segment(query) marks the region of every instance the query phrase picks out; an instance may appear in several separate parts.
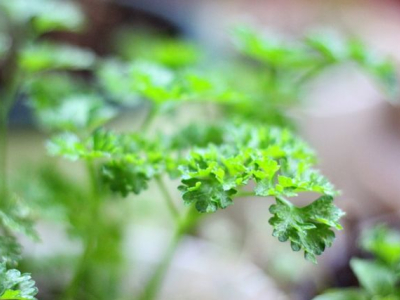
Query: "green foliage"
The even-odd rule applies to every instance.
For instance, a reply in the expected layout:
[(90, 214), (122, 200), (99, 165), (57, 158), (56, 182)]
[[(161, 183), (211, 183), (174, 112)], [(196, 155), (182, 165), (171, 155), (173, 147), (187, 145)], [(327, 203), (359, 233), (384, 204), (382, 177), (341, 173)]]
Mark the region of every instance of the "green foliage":
[(313, 299), (315, 300), (336, 300), (359, 299), (396, 300), (400, 299), (400, 291), (399, 287), (400, 281), (400, 255), (398, 250), (400, 246), (400, 236), (397, 231), (391, 230), (381, 225), (363, 232), (360, 244), (364, 250), (370, 252), (375, 255), (375, 260), (353, 258), (350, 263), (352, 269), (358, 279), (361, 287), (358, 289), (339, 289), (328, 291), (324, 294)]
[(29, 105), (33, 108), (39, 123), (43, 128), (53, 131), (61, 131), (65, 130), (73, 132), (92, 131), (110, 120), (115, 116), (117, 111), (113, 106), (106, 104), (104, 99), (89, 87), (87, 83), (81, 79), (72, 77), (62, 73), (52, 73), (32, 78), (26, 87), (25, 90), (30, 99)]
[(10, 46), (10, 41), (8, 37), (0, 32), (0, 62), (3, 59), (8, 50)]
[[(270, 222), (274, 229), (274, 235), (282, 241), (290, 240), (293, 249), (299, 250), (304, 248), (307, 259), (315, 262), (315, 255), (319, 255), (332, 244), (334, 234), (330, 228), (342, 229), (337, 222), (343, 213), (332, 204), (333, 197), (336, 193), (333, 187), (325, 178), (312, 168), (315, 162), (314, 154), (305, 143), (288, 131), (263, 126), (235, 125), (216, 125), (199, 127), (192, 125), (170, 136), (160, 134), (154, 141), (143, 138), (137, 134), (116, 134), (111, 132), (97, 131), (91, 136), (83, 140), (71, 134), (55, 137), (48, 145), (50, 152), (54, 155), (61, 155), (73, 160), (80, 159), (101, 159), (101, 177), (111, 190), (125, 196), (131, 192), (138, 194), (143, 190), (147, 189), (149, 181), (156, 176), (160, 176), (165, 172), (174, 177), (174, 170), (179, 169), (181, 173), (181, 184), (179, 189), (186, 204), (194, 204), (199, 212), (214, 212), (218, 209), (225, 208), (233, 203), (233, 199), (242, 192), (244, 187), (251, 181), (256, 182), (253, 195), (266, 197), (271, 196), (277, 197), (277, 205), (273, 205), (270, 211), (274, 216)], [(283, 202), (281, 197), (293, 197), (302, 192), (313, 192), (325, 195), (305, 208), (298, 208), (288, 202)], [(188, 151), (187, 155), (181, 154)]]
[(2, 262), (15, 266), (17, 263), (21, 258), (21, 247), (15, 237), (10, 235), (11, 236), (0, 236), (0, 257)]
[(0, 218), (1, 224), (9, 230), (22, 233), (27, 236), (35, 240), (39, 239), (37, 234), (33, 226), (33, 221), (30, 216), (30, 211), (28, 207), (19, 197), (15, 196), (8, 200), (8, 205), (0, 209)]
[[(61, 30), (72, 31), (80, 30), (84, 24), (83, 14), (74, 2), (57, 0), (13, 0), (0, 2), (0, 10), (8, 26), (1, 26), (0, 41), (0, 57), (11, 57), (12, 71), (6, 81), (11, 105), (19, 92), (23, 93), (41, 127), (55, 133), (47, 144), (49, 154), (81, 162), (87, 172), (87, 177), (72, 180), (52, 166), (29, 176), (22, 188), (25, 197), (30, 198), (29, 207), (19, 199), (10, 197), (7, 189), (0, 192), (10, 198), (0, 209), (0, 252), (3, 262), (0, 273), (0, 299), (33, 299), (37, 292), (29, 275), (6, 269), (20, 260), (21, 250), (13, 233), (19, 232), (37, 239), (32, 222), (31, 209), (37, 218), (54, 213), (54, 219), (64, 224), (70, 234), (81, 242), (83, 250), (71, 280), (65, 289), (62, 299), (121, 299), (122, 249), (126, 213), (119, 205), (124, 201), (111, 201), (115, 193), (124, 196), (141, 193), (149, 188), (152, 180), (159, 187), (176, 222), (176, 232), (165, 259), (145, 289), (143, 295), (154, 294), (174, 250), (183, 236), (199, 222), (201, 214), (218, 212), (246, 196), (275, 198), (276, 203), (270, 207), (272, 232), (281, 242), (289, 241), (294, 252), (303, 249), (305, 258), (313, 262), (332, 244), (343, 212), (332, 203), (337, 193), (333, 186), (316, 168), (316, 159), (312, 149), (287, 127), (294, 127), (286, 112), (304, 98), (306, 84), (327, 67), (349, 61), (355, 62), (378, 79), (392, 94), (396, 93), (396, 73), (389, 62), (374, 55), (359, 43), (314, 35), (297, 42), (268, 39), (245, 27), (236, 31), (236, 43), (241, 53), (260, 62), (250, 64), (241, 58), (218, 64), (198, 64), (205, 55), (191, 42), (164, 37), (138, 34), (132, 38), (123, 37), (118, 44), (123, 57), (102, 59), (89, 50), (47, 41), (44, 33)], [(393, 293), (396, 278), (386, 264), (397, 262), (396, 247), (389, 246), (385, 235), (380, 239), (367, 242), (369, 249), (378, 252), (384, 263), (371, 264), (353, 260), (353, 267), (364, 289), (346, 291), (347, 297), (363, 297), (372, 293)], [(117, 115), (120, 104), (148, 110), (144, 122), (131, 132), (117, 133), (104, 127)], [(180, 179), (178, 186), (184, 204), (191, 207), (183, 217), (160, 179), (168, 176), (171, 180)], [(186, 123), (182, 129), (168, 129), (164, 118), (158, 118), (170, 107), (179, 120)], [(298, 207), (291, 201), (302, 193), (311, 194), (308, 206)], [(14, 47), (9, 48), (9, 36), (15, 39), (14, 30), (22, 33)], [(189, 104), (196, 108), (195, 112), (181, 118), (180, 114)], [(381, 274), (380, 279), (363, 276), (365, 269)], [(151, 124), (158, 129), (157, 133), (148, 130)]]
[(395, 100), (399, 94), (398, 83), (398, 77), (394, 65), (390, 59), (383, 58), (372, 51), (360, 41), (355, 39), (351, 39), (347, 40), (337, 35), (330, 32), (314, 33), (307, 35), (304, 39), (297, 42), (293, 42), (282, 39), (262, 36), (252, 29), (247, 27), (239, 27), (235, 33), (237, 46), (244, 54), (261, 62), (267, 67), (273, 76), (282, 77), (286, 83), (299, 84), (304, 85), (304, 80), (310, 80), (328, 67), (341, 63), (353, 62), (377, 79), (383, 89), (391, 100)]
[(44, 71), (61, 69), (74, 70), (79, 70), (90, 69), (93, 65), (95, 61), (95, 55), (90, 51), (67, 45), (53, 44), (45, 42), (47, 43), (40, 43), (31, 45), (22, 50), (19, 63), (23, 71), (27, 73), (40, 72)]
[(380, 259), (388, 264), (395, 264), (396, 262), (400, 262), (400, 233), (396, 231), (390, 230), (385, 226), (377, 226), (369, 230), (363, 232), (361, 239), (361, 246), (364, 250), (372, 253)]
[(38, 34), (42, 34), (46, 32), (58, 30), (67, 31), (75, 31), (81, 29), (84, 23), (84, 17), (78, 6), (74, 2), (61, 0), (15, 0), (11, 1), (2, 1), (0, 4), (0, 9), (4, 11), (11, 22), (20, 26), (25, 26), (30, 25), (33, 30)]
[(12, 300), (10, 299), (21, 300), (36, 300), (35, 296), (38, 291), (36, 287), (34, 282), (29, 274), (22, 274), (18, 270), (14, 269), (7, 269), (4, 263), (0, 265), (0, 299), (5, 299)]
[(208, 72), (203, 72), (196, 70), (177, 70), (171, 69), (151, 61), (139, 60), (128, 63), (124, 63), (116, 60), (110, 60), (103, 63), (98, 70), (98, 74), (101, 84), (114, 101), (121, 102), (125, 104), (135, 104), (146, 99), (154, 105), (161, 106), (169, 102), (177, 102), (182, 103), (188, 101), (194, 102), (229, 103), (235, 104), (239, 100), (245, 96), (240, 91), (236, 91), (231, 87), (227, 81), (215, 74)]
[(330, 196), (322, 196), (311, 204), (305, 207), (300, 208), (293, 205), (289, 202), (282, 199), (277, 198), (277, 204), (270, 207), (270, 212), (275, 216), (270, 219), (270, 223), (274, 228), (273, 235), (283, 242), (290, 239), (292, 250), (297, 251), (304, 249), (306, 259), (316, 263), (315, 255), (321, 255), (327, 247), (332, 245), (335, 235), (331, 228), (342, 229), (341, 225), (338, 222), (343, 215), (342, 211), (332, 204), (333, 198)]
[(116, 39), (117, 50), (121, 55), (121, 57), (127, 60), (141, 59), (155, 62), (162, 65), (176, 69), (193, 65), (198, 62), (201, 54), (197, 46), (192, 43), (192, 42), (180, 39), (168, 37), (145, 31), (141, 32), (129, 30), (122, 30), (117, 34)]

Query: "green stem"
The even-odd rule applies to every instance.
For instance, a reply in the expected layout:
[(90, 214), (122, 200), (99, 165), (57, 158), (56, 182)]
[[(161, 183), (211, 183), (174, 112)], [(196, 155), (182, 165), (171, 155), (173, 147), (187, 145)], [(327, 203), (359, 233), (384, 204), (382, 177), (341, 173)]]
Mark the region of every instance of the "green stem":
[[(84, 237), (85, 238), (83, 255), (81, 257), (72, 279), (69, 285), (65, 291), (62, 299), (67, 300), (73, 300), (80, 299), (78, 295), (81, 285), (84, 284), (83, 280), (89, 264), (92, 254), (95, 252), (99, 235), (99, 230), (98, 226), (90, 227), (91, 224), (87, 224), (88, 227)], [(94, 165), (92, 161), (87, 161), (86, 167), (88, 176), (90, 181), (90, 185), (92, 190), (92, 195), (90, 199), (88, 215), (91, 216), (87, 219), (94, 222), (99, 219), (100, 207), (100, 200), (101, 196), (99, 192), (99, 187), (97, 179), (96, 172)]]
[(331, 63), (328, 62), (321, 62), (321, 63), (317, 65), (303, 74), (297, 81), (296, 84), (300, 86), (301, 85), (305, 84), (308, 81), (312, 80), (317, 75), (325, 68)]
[(295, 207), (292, 202), (291, 202), (282, 196), (276, 196), (276, 198), (275, 196), (276, 200), (278, 200), (284, 203), (291, 208), (294, 208)]
[(164, 182), (160, 176), (156, 176), (155, 179), (156, 183), (158, 186), (166, 202), (168, 208), (173, 218), (178, 222), (180, 214), (179, 211), (175, 205), (173, 200)]
[(1, 106), (0, 109), (0, 200), (3, 205), (7, 198), (8, 191), (7, 176), (7, 131), (8, 113), (5, 106)]
[(8, 153), (7, 155), (8, 141), (8, 129), (9, 113), (17, 97), (18, 90), (20, 79), (20, 75), (18, 69), (11, 74), (11, 78), (8, 85), (4, 88), (3, 93), (0, 93), (0, 97), (2, 102), (0, 105), (0, 200), (4, 204), (8, 196), (8, 184), (7, 175), (8, 177), (7, 165)]
[(154, 105), (155, 104), (151, 104), (151, 105), (147, 114), (143, 122), (140, 127), (140, 130), (143, 131), (147, 131), (157, 114), (157, 110)]
[(244, 197), (254, 197), (257, 195), (252, 191), (238, 191), (238, 193), (234, 195), (235, 198)]
[(169, 267), (171, 263), (175, 253), (182, 239), (185, 235), (196, 223), (198, 219), (199, 214), (191, 207), (180, 221), (177, 226), (174, 234), (158, 266), (155, 270), (150, 279), (147, 283), (141, 295), (136, 299), (141, 300), (153, 300), (157, 299), (158, 294), (160, 290), (163, 280)]

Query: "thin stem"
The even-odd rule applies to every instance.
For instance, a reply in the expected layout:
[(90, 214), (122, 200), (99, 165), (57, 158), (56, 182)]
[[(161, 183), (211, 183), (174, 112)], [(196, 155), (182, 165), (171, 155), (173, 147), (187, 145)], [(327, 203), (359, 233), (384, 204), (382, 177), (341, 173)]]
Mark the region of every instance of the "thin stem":
[(253, 197), (257, 195), (252, 191), (238, 191), (238, 193), (234, 195), (236, 197), (234, 198), (245, 197)]
[(295, 208), (294, 207), (293, 203), (292, 203), (282, 196), (276, 196), (276, 198), (275, 196), (276, 200), (278, 200), (284, 203), (291, 208)]
[(320, 64), (314, 67), (306, 72), (297, 80), (296, 84), (299, 85), (305, 84), (308, 80), (309, 81), (315, 77), (320, 72), (326, 67), (330, 64), (327, 62), (321, 62)]
[(140, 127), (140, 130), (143, 131), (147, 131), (157, 114), (157, 111), (153, 104), (152, 103), (147, 114), (143, 122)]
[[(20, 34), (20, 28), (8, 28), (9, 33), (12, 38), (12, 44), (8, 53), (7, 62), (4, 67), (3, 73), (8, 75), (4, 79), (3, 86), (0, 90), (0, 169), (0, 200), (4, 204), (8, 200), (7, 164), (8, 130), (8, 121), (11, 108), (16, 100), (22, 77), (22, 73), (18, 63), (18, 57), (21, 44), (22, 34)], [(7, 21), (6, 24), (10, 24)]]
[(176, 221), (179, 221), (180, 214), (179, 211), (175, 205), (173, 200), (164, 182), (160, 176), (156, 176), (155, 179), (156, 183), (158, 186), (166, 202), (168, 208), (171, 214)]
[[(83, 254), (80, 259), (72, 279), (69, 285), (65, 291), (62, 299), (67, 300), (77, 299), (78, 293), (86, 272), (89, 264), (90, 259), (96, 248), (98, 238), (99, 234), (99, 230), (98, 226), (92, 227), (91, 228), (88, 223), (88, 232), (86, 232), (84, 244), (84, 249)], [(89, 215), (89, 220), (94, 222), (99, 219), (100, 201), (100, 197), (99, 188), (97, 179), (96, 172), (94, 165), (92, 161), (87, 161), (86, 168), (90, 183), (92, 191), (92, 195), (90, 199), (88, 215)]]
[(147, 283), (141, 295), (136, 299), (141, 300), (153, 300), (157, 299), (158, 294), (160, 290), (163, 280), (169, 267), (171, 263), (175, 253), (182, 239), (189, 230), (195, 225), (198, 220), (199, 213), (194, 211), (193, 207), (190, 207), (178, 224), (175, 231), (174, 235), (171, 240), (170, 243), (162, 257), (161, 261), (148, 282)]
[(0, 200), (3, 204), (5, 200), (6, 202), (8, 192), (7, 175), (7, 132), (8, 112), (6, 111), (6, 107), (2, 106), (0, 108)]
[(2, 102), (0, 105), (0, 196), (0, 200), (6, 201), (8, 197), (8, 182), (7, 178), (8, 174), (7, 167), (7, 161), (8, 153), (7, 155), (8, 141), (8, 128), (9, 114), (12, 107), (17, 97), (19, 87), (20, 79), (20, 73), (16, 69), (13, 73), (8, 86), (4, 87), (4, 91), (0, 95)]

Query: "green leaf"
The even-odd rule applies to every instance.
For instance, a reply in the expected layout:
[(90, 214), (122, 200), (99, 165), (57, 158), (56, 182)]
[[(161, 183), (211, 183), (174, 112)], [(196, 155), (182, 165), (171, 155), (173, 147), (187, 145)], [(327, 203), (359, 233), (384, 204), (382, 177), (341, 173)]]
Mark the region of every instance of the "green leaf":
[(42, 42), (42, 43), (33, 44), (25, 48), (21, 53), (19, 63), (22, 69), (26, 72), (31, 73), (52, 70), (66, 69), (69, 70), (86, 70), (92, 68), (95, 62), (96, 58), (95, 54), (88, 50), (69, 45), (60, 45)]
[(139, 32), (136, 30), (123, 30), (118, 33), (115, 42), (118, 51), (122, 57), (128, 60), (137, 59), (141, 59), (155, 62), (162, 65), (172, 68), (181, 68), (193, 65), (199, 60), (200, 52), (194, 43), (186, 40), (153, 34), (149, 32)]
[(101, 62), (96, 70), (97, 76), (104, 90), (113, 101), (127, 105), (134, 106), (138, 104), (141, 100), (137, 91), (134, 87), (132, 83), (130, 76), (129, 68), (125, 62), (119, 61), (115, 59), (109, 59)]
[(130, 193), (139, 194), (143, 190), (147, 189), (148, 185), (149, 177), (143, 169), (139, 166), (135, 166), (132, 162), (126, 161), (120, 160), (122, 161), (113, 161), (108, 163), (103, 166), (102, 171), (102, 178), (104, 182), (108, 185), (113, 192), (119, 192), (122, 196), (126, 197)]
[(31, 24), (33, 28), (38, 34), (42, 34), (46, 32), (57, 30), (70, 31), (75, 31), (81, 29), (84, 21), (84, 17), (79, 7), (75, 2), (64, 0), (14, 0), (12, 1), (3, 1), (0, 3), (0, 7), (5, 11), (12, 22), (22, 25)]
[(311, 49), (316, 51), (316, 53), (321, 55), (327, 62), (331, 63), (335, 63), (344, 61), (348, 59), (348, 46), (345, 40), (336, 33), (334, 32), (320, 32), (316, 33), (312, 33), (308, 34), (305, 38), (305, 42)]
[(390, 265), (394, 265), (400, 261), (400, 234), (393, 230), (389, 230), (386, 226), (382, 225), (381, 226), (377, 226), (369, 230), (364, 231), (361, 238), (361, 245), (363, 249), (372, 253), (378, 257), (381, 260), (389, 264)]
[(310, 34), (302, 41), (297, 42), (280, 39), (264, 35), (251, 28), (242, 26), (236, 29), (234, 36), (237, 48), (245, 55), (263, 63), (270, 75), (270, 82), (274, 83), (274, 87), (282, 81), (286, 86), (290, 85), (292, 91), (300, 90), (305, 83), (313, 79), (324, 70), (328, 67), (341, 63), (355, 62), (366, 71), (371, 74), (382, 87), (391, 100), (396, 100), (400, 92), (398, 76), (393, 62), (389, 59), (383, 57), (372, 52), (369, 48), (359, 41), (351, 39), (346, 39), (341, 37), (337, 34), (330, 32), (316, 33)]
[(315, 300), (366, 300), (370, 299), (366, 293), (360, 289), (352, 288), (348, 288), (350, 289), (334, 290), (330, 290), (323, 294), (312, 299)]
[(18, 261), (21, 259), (21, 247), (18, 242), (14, 236), (0, 236), (0, 255), (1, 261), (13, 266), (16, 266)]
[[(282, 241), (290, 238), (293, 249), (297, 251), (304, 247), (306, 258), (315, 261), (315, 256), (321, 254), (327, 246), (330, 246), (334, 238), (334, 234), (331, 228), (342, 229), (338, 222), (343, 213), (333, 205), (333, 196), (336, 192), (328, 181), (312, 168), (315, 162), (314, 154), (303, 141), (287, 130), (281, 130), (275, 127), (257, 126), (246, 124), (226, 124), (212, 127), (199, 131), (199, 127), (190, 126), (185, 130), (179, 131), (174, 135), (158, 135), (155, 139), (144, 138), (137, 134), (116, 134), (105, 131), (97, 131), (86, 140), (70, 134), (56, 137), (49, 144), (49, 149), (53, 154), (75, 159), (90, 159), (101, 158), (102, 168), (101, 178), (114, 191), (126, 197), (130, 192), (137, 194), (147, 188), (148, 183), (153, 177), (168, 173), (173, 177), (178, 169), (181, 174), (181, 183), (179, 187), (185, 204), (193, 204), (199, 212), (208, 213), (225, 208), (232, 204), (235, 196), (239, 192), (251, 181), (257, 182), (253, 195), (266, 196), (293, 197), (302, 192), (315, 192), (324, 195), (308, 206), (299, 208), (278, 198), (277, 204), (270, 209), (274, 216), (270, 221), (274, 228), (274, 234)], [(187, 153), (186, 159), (181, 155)]]
[(182, 180), (182, 184), (179, 188), (183, 193), (182, 197), (185, 203), (189, 205), (194, 203), (196, 208), (199, 212), (206, 213), (214, 212), (218, 209), (223, 209), (233, 204), (232, 197), (237, 191), (233, 189), (225, 189), (217, 179), (211, 180), (188, 179), (186, 180)]
[(40, 6), (40, 10), (34, 17), (32, 21), (32, 25), (36, 32), (42, 34), (51, 31), (78, 31), (82, 29), (85, 22), (85, 18), (80, 8), (76, 2), (66, 1), (56, 1), (43, 1), (37, 6)]
[(13, 231), (20, 232), (38, 242), (39, 238), (37, 233), (34, 228), (34, 224), (30, 214), (30, 209), (21, 199), (15, 196), (10, 199), (7, 207), (0, 209), (0, 220), (4, 226)]
[(31, 278), (30, 274), (21, 274), (21, 272), (15, 269), (7, 270), (5, 263), (0, 263), (0, 299), (7, 299), (30, 300), (36, 300), (35, 296), (39, 290), (35, 287), (35, 283)]
[(338, 222), (343, 215), (343, 213), (340, 209), (333, 205), (333, 198), (330, 196), (322, 196), (306, 207), (297, 207), (282, 198), (277, 198), (276, 203), (270, 207), (270, 212), (274, 215), (268, 222), (274, 227), (273, 236), (277, 237), (282, 242), (289, 240), (294, 251), (304, 250), (305, 258), (316, 263), (316, 256), (322, 254), (326, 248), (331, 246), (334, 239), (335, 235), (331, 228), (342, 229), (341, 225)]
[(180, 94), (179, 87), (174, 84), (176, 78), (174, 72), (160, 65), (151, 62), (143, 61), (137, 61), (130, 65), (129, 72), (132, 87), (139, 95), (156, 103), (161, 103), (166, 101), (178, 99)]
[(396, 69), (395, 65), (392, 59), (382, 57), (376, 53), (372, 52), (368, 47), (358, 40), (351, 40), (348, 47), (349, 49), (349, 55), (351, 59), (355, 61), (376, 79), (381, 85), (391, 100), (396, 100), (400, 93), (399, 82), (399, 78)]
[(392, 269), (380, 262), (357, 259), (353, 258), (350, 263), (352, 269), (356, 275), (362, 287), (363, 287), (372, 295), (376, 295), (385, 296), (389, 295), (393, 293), (395, 289), (395, 285), (398, 279)]
[(34, 104), (32, 106), (36, 108), (35, 112), (37, 118), (42, 126), (47, 129), (60, 131), (61, 130), (75, 132), (81, 132), (85, 130), (89, 132), (103, 125), (112, 119), (116, 114), (116, 110), (110, 106), (105, 104), (101, 99), (93, 95), (77, 94), (64, 99), (59, 103), (54, 103), (53, 106), (40, 108)]

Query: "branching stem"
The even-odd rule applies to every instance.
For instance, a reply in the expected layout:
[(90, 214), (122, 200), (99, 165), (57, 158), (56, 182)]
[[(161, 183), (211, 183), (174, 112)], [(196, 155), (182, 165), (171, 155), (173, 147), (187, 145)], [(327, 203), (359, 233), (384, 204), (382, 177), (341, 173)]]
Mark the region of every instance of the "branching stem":
[(175, 232), (159, 264), (150, 278), (145, 287), (141, 295), (135, 299), (140, 300), (153, 300), (157, 299), (158, 294), (160, 290), (163, 280), (168, 269), (171, 263), (175, 253), (182, 239), (189, 230), (194, 227), (198, 220), (200, 215), (193, 207), (188, 208), (186, 213), (179, 221), (176, 227)]
[(143, 122), (140, 127), (140, 131), (147, 131), (155, 118), (157, 114), (157, 110), (155, 106), (151, 102), (149, 110)]
[(158, 186), (165, 200), (169, 210), (173, 218), (177, 221), (179, 221), (179, 217), (180, 215), (179, 211), (174, 203), (174, 202), (169, 192), (167, 187), (164, 182), (160, 176), (156, 176), (155, 179), (156, 183)]
[(234, 198), (249, 197), (254, 197), (257, 195), (252, 191), (238, 191), (238, 193), (234, 195), (236, 197)]
[[(65, 291), (62, 299), (67, 300), (72, 300), (78, 298), (79, 290), (85, 276), (90, 259), (96, 248), (99, 235), (99, 231), (98, 226), (95, 226), (93, 230), (92, 226), (89, 231), (84, 238), (84, 250), (82, 256), (81, 256), (72, 279), (69, 285)], [(99, 216), (100, 204), (101, 196), (99, 192), (99, 187), (97, 179), (95, 167), (92, 161), (87, 161), (86, 168), (90, 183), (92, 191), (91, 200), (88, 206), (90, 210), (88, 212), (89, 216), (89, 220), (98, 220)]]

